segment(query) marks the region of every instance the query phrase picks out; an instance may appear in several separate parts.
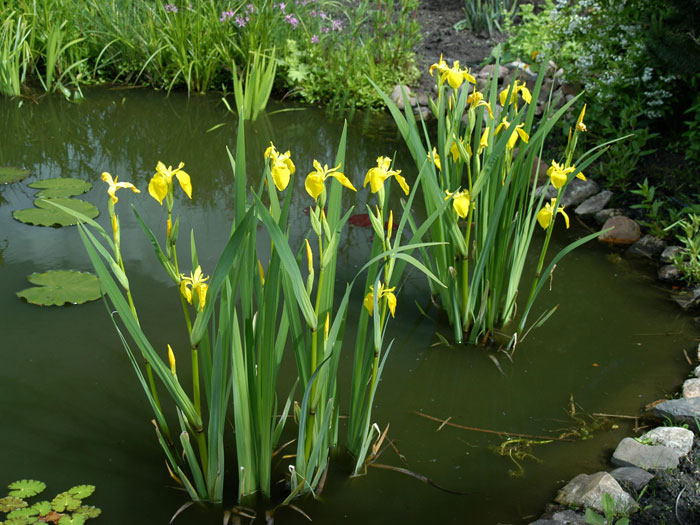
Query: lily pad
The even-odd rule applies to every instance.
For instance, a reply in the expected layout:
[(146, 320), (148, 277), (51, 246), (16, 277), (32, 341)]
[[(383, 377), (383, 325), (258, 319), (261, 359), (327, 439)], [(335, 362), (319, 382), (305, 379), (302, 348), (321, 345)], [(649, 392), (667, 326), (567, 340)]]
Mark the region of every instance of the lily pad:
[(72, 495), (67, 492), (64, 492), (59, 494), (53, 499), (51, 503), (53, 510), (57, 512), (62, 513), (66, 511), (72, 511), (77, 509), (81, 505), (81, 501)]
[(85, 193), (92, 188), (92, 183), (86, 181), (81, 179), (73, 178), (53, 178), (34, 182), (28, 185), (29, 187), (42, 190), (35, 195), (38, 197), (48, 198), (65, 197), (71, 197)]
[(51, 512), (51, 503), (48, 501), (43, 500), (45, 501), (40, 501), (33, 504), (32, 507), (36, 509), (40, 515), (44, 516)]
[(95, 490), (95, 485), (79, 485), (69, 489), (68, 493), (79, 499), (84, 499), (90, 496)]
[(73, 516), (65, 515), (60, 518), (57, 525), (84, 525), (86, 518), (83, 514), (74, 514)]
[(96, 518), (101, 515), (102, 511), (98, 507), (82, 505), (77, 509), (75, 510), (74, 515), (80, 514), (86, 518)]
[[(28, 276), (28, 280), (37, 286), (20, 291), (16, 295), (30, 303), (43, 306), (71, 304), (80, 304), (98, 299), (101, 295), (101, 291), (98, 279), (94, 274), (69, 270), (56, 270), (43, 273), (34, 273)], [(90, 486), (82, 486), (73, 488), (80, 491), (80, 498), (87, 497), (81, 494), (91, 494)]]
[(30, 175), (31, 171), (25, 169), (9, 166), (4, 167), (0, 167), (0, 184), (6, 184), (20, 181), (24, 179)]
[(8, 512), (12, 511), (16, 509), (27, 507), (28, 505), (23, 499), (13, 496), (8, 496), (0, 499), (0, 512)]
[(7, 487), (10, 489), (9, 495), (21, 498), (28, 498), (39, 494), (45, 490), (46, 484), (40, 481), (23, 479), (12, 483)]
[(83, 214), (93, 219), (99, 215), (99, 210), (92, 204), (78, 199), (60, 198), (40, 199), (34, 200), (35, 208), (14, 211), (13, 216), (15, 219), (26, 224), (42, 226), (57, 226), (55, 227), (74, 225), (78, 222), (76, 218), (51, 204), (53, 202)]

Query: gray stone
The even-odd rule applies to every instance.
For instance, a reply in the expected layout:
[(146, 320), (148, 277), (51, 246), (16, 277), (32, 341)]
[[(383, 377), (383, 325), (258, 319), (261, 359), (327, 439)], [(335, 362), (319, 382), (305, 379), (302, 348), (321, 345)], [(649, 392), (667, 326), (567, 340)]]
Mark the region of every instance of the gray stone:
[(641, 236), (641, 230), (639, 226), (636, 222), (625, 216), (622, 215), (613, 217), (607, 220), (603, 226), (604, 230), (611, 228), (613, 229), (599, 235), (598, 239), (602, 242), (619, 245), (630, 245), (636, 242)]
[(624, 210), (619, 208), (611, 208), (607, 209), (604, 209), (594, 214), (594, 218), (598, 224), (602, 225), (609, 219), (613, 217), (618, 216), (624, 215)]
[(562, 91), (565, 95), (570, 96), (574, 96), (578, 95), (581, 90), (581, 86), (576, 84), (573, 84), (565, 83), (563, 84), (562, 85)]
[(662, 445), (645, 445), (631, 438), (624, 438), (618, 445), (611, 459), (612, 463), (619, 466), (635, 466), (646, 469), (660, 469), (677, 468), (681, 454), (675, 450)]
[[(585, 181), (577, 178), (573, 178), (566, 187), (561, 198), (560, 205), (565, 206), (570, 206), (579, 204), (590, 197), (596, 194), (600, 191), (597, 183), (589, 178)], [(547, 190), (547, 198), (555, 198), (557, 194), (557, 189), (550, 185)]]
[(566, 206), (570, 206), (579, 204), (590, 197), (600, 192), (600, 189), (597, 183), (591, 179), (584, 181), (575, 177), (567, 186), (562, 195), (561, 201), (561, 205)]
[(694, 369), (694, 375), (699, 378), (700, 378), (700, 365)]
[(631, 246), (627, 250), (626, 255), (634, 257), (648, 258), (650, 259), (658, 257), (663, 251), (667, 244), (662, 240), (652, 235), (647, 234), (643, 236)]
[(409, 103), (412, 106), (416, 104), (416, 100), (415, 95), (408, 86), (400, 84), (396, 84), (390, 96), (391, 100), (395, 103), (400, 110), (402, 110), (405, 108), (404, 99), (402, 95), (402, 91), (404, 92)]
[(661, 255), (660, 259), (662, 263), (669, 264), (673, 262), (673, 258), (677, 255), (682, 251), (682, 247), (678, 246), (667, 246), (663, 251)]
[(694, 308), (700, 305), (700, 285), (691, 289), (683, 290), (672, 295), (673, 300), (684, 310), (689, 310)]
[(592, 508), (598, 512), (602, 512), (602, 495), (607, 492), (614, 500), (616, 513), (628, 513), (638, 507), (635, 501), (622, 489), (617, 481), (607, 472), (600, 472), (591, 475), (580, 474), (574, 478), (558, 492), (555, 501), (563, 505), (573, 505)]
[(529, 524), (530, 525), (587, 525), (584, 514), (568, 509), (570, 510), (558, 511), (553, 513), (549, 512), (536, 521)]
[[(696, 398), (700, 397), (700, 378), (693, 378), (685, 381), (682, 388), (684, 398)], [(692, 446), (692, 440), (691, 443)]]
[(658, 279), (667, 282), (676, 282), (681, 280), (682, 276), (681, 272), (675, 265), (671, 264), (667, 264), (659, 268), (657, 273)]
[(653, 411), (654, 415), (661, 418), (669, 418), (678, 424), (686, 423), (695, 427), (695, 418), (700, 419), (700, 398), (682, 398), (678, 399), (669, 400), (654, 406)]
[(605, 190), (584, 200), (574, 211), (579, 215), (588, 215), (595, 214), (604, 209), (612, 197), (612, 192), (608, 190)]
[(422, 106), (428, 107), (429, 105), (429, 98), (427, 94), (425, 93), (420, 93), (417, 97), (417, 103)]
[(655, 445), (662, 445), (675, 450), (680, 453), (682, 457), (687, 456), (693, 445), (694, 436), (693, 432), (687, 429), (679, 427), (657, 427), (643, 434), (639, 439), (645, 442), (648, 441)]
[(647, 485), (654, 476), (642, 468), (636, 467), (620, 467), (610, 472), (611, 476), (617, 480), (620, 484), (627, 484), (637, 492)]
[[(490, 64), (485, 66), (481, 69), (477, 75), (477, 78), (488, 79), (492, 74), (495, 68), (495, 64)], [(505, 66), (499, 65), (498, 72), (498, 79), (500, 80), (504, 78), (509, 73), (509, 69)]]

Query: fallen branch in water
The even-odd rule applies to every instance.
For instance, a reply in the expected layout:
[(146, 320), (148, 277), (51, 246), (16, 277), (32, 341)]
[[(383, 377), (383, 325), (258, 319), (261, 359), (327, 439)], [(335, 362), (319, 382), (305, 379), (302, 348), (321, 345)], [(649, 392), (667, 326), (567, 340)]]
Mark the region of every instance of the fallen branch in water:
[(548, 436), (535, 435), (502, 431), (498, 431), (474, 427), (465, 426), (450, 422), (451, 417), (443, 420), (418, 411), (414, 411), (415, 414), (430, 420), (442, 423), (438, 430), (445, 426), (449, 426), (465, 430), (487, 433), (505, 436), (509, 436), (532, 439), (551, 440), (570, 442), (575, 441), (571, 439)]

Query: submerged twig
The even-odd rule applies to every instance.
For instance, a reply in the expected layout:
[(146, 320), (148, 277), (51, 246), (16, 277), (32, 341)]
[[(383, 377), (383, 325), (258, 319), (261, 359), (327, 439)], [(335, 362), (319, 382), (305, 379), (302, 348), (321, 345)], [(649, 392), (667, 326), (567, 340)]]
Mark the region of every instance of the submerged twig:
[(404, 468), (384, 464), (374, 463), (370, 463), (369, 466), (383, 469), (392, 470), (400, 473), (405, 474), (442, 491), (457, 495), (469, 495), (472, 493), (466, 492), (460, 492), (445, 488), (438, 485), (428, 477), (409, 470)]
[(573, 442), (574, 440), (566, 438), (526, 434), (513, 432), (499, 431), (475, 427), (471, 427), (457, 424), (449, 421), (450, 418), (443, 420), (418, 411), (414, 411), (415, 414), (433, 421), (440, 422), (444, 427), (445, 425), (465, 430), (466, 430), (505, 436), (510, 436), (529, 439), (551, 440)]

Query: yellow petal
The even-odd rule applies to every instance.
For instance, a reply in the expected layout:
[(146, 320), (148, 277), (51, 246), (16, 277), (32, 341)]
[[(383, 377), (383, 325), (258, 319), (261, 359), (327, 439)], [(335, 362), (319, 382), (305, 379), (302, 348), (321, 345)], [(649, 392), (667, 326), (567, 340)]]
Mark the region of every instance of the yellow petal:
[(187, 279), (188, 278), (183, 278), (180, 283), (180, 291), (182, 295), (187, 301), (190, 304), (192, 304), (192, 297), (190, 288), (191, 284)]
[(403, 176), (400, 175), (400, 170), (395, 173), (394, 177), (398, 182), (400, 186), (406, 195), (410, 194), (410, 189)]
[(357, 191), (348, 178), (342, 173), (338, 172), (333, 172), (335, 173), (329, 173), (329, 175), (334, 177), (345, 187), (353, 191)]
[(166, 196), (168, 192), (169, 185), (167, 179), (159, 173), (156, 173), (152, 178), (149, 183), (148, 190), (150, 195), (162, 205), (162, 201)]
[(523, 99), (526, 103), (530, 104), (532, 100), (532, 96), (531, 93), (528, 88), (523, 85), (520, 89), (520, 92)]
[(179, 169), (175, 173), (179, 183), (183, 190), (190, 199), (192, 194), (192, 189), (190, 177), (187, 173)]
[(168, 357), (171, 370), (171, 371), (174, 376), (176, 373), (176, 362), (175, 358), (174, 353), (170, 345), (168, 343)]
[(204, 310), (208, 288), (208, 284), (202, 282), (197, 286), (197, 290), (199, 302), (199, 307), (200, 311)]
[[(374, 315), (373, 314), (374, 300), (374, 295), (372, 290), (371, 292), (366, 295), (363, 302), (364, 307), (368, 310), (370, 316)], [(370, 291), (374, 288), (370, 286)]]
[(309, 195), (315, 200), (323, 193), (324, 189), (323, 178), (321, 174), (317, 171), (308, 174), (305, 181), (305, 187)]
[(470, 197), (468, 192), (465, 190), (458, 193), (453, 200), (453, 208), (462, 219), (466, 218), (468, 214), (470, 206)]
[(545, 207), (540, 210), (537, 215), (537, 219), (539, 224), (543, 229), (547, 229), (551, 222), (552, 215), (551, 206), (548, 204), (546, 204)]
[(558, 210), (559, 214), (560, 213), (564, 216), (565, 220), (566, 228), (568, 229), (570, 224), (569, 222), (569, 218), (565, 211), (564, 212), (564, 207), (559, 207)]
[(274, 164), (271, 171), (272, 178), (275, 185), (278, 191), (282, 191), (285, 190), (289, 183), (291, 173), (287, 165), (282, 161), (281, 163), (278, 159)]
[(308, 264), (308, 273), (310, 274), (314, 272), (313, 263), (313, 256), (311, 247), (309, 242), (308, 239), (305, 239), (306, 248)]

